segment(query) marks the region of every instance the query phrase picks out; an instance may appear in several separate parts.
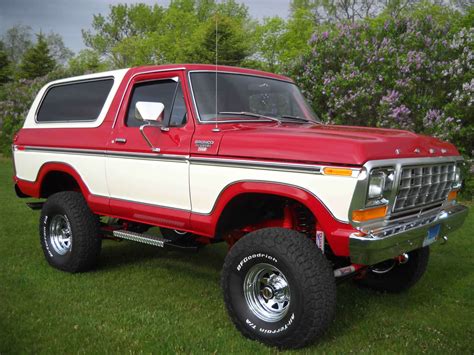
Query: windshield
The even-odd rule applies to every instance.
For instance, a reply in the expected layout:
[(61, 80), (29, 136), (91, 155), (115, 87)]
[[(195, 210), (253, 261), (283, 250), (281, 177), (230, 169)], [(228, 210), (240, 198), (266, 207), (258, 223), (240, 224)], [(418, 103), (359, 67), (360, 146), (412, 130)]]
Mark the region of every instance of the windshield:
[[(274, 117), (283, 121), (304, 122), (304, 120), (290, 120), (299, 118), (318, 122), (315, 114), (307, 103), (295, 84), (271, 78), (247, 75), (227, 73), (201, 72), (195, 72), (190, 74), (193, 93), (200, 120), (204, 122), (216, 120), (216, 112), (219, 120), (254, 120), (260, 116)], [(216, 77), (217, 79), (217, 96), (216, 93)]]

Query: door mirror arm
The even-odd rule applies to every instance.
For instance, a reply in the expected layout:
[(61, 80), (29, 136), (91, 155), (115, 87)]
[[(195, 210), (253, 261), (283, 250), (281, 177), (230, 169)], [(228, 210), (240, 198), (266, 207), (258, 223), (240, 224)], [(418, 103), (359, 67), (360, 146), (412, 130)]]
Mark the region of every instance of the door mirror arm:
[(150, 140), (145, 133), (145, 129), (148, 127), (159, 127), (163, 131), (167, 131), (170, 129), (164, 125), (164, 117), (165, 107), (163, 103), (159, 102), (150, 102), (140, 101), (135, 104), (135, 117), (136, 119), (144, 122), (145, 123), (139, 127), (141, 134), (153, 152), (160, 152), (160, 148), (154, 146)]
[(140, 126), (140, 132), (143, 137), (153, 152), (159, 153), (160, 152), (160, 148), (154, 146), (145, 133), (145, 128), (150, 127), (160, 127), (161, 129), (161, 125), (157, 124), (152, 124), (151, 121), (147, 121), (146, 123)]

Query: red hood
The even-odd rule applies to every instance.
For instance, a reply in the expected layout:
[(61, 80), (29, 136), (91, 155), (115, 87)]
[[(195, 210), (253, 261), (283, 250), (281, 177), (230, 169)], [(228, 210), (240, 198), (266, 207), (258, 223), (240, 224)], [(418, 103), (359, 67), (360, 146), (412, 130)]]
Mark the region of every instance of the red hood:
[(218, 154), (222, 156), (242, 157), (305, 162), (314, 162), (356, 165), (361, 165), (370, 160), (397, 158), (427, 157), (459, 155), (457, 149), (451, 144), (431, 137), (419, 135), (408, 131), (347, 126), (325, 125), (307, 125), (287, 124), (280, 126), (272, 126), (257, 124), (241, 124), (224, 131)]

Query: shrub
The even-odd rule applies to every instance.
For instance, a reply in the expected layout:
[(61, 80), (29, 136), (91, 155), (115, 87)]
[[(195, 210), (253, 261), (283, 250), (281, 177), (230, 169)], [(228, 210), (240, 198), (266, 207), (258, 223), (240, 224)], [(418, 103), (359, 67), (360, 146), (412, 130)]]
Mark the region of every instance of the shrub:
[(22, 79), (4, 84), (0, 88), (0, 154), (7, 156), (11, 156), (11, 146), (13, 137), (22, 126), (33, 101), (41, 87), (48, 82), (65, 76), (64, 70), (57, 70), (47, 75), (33, 79)]
[[(454, 143), (467, 159), (472, 159), (474, 152), (474, 27), (457, 27), (455, 32), (447, 21), (438, 21), (429, 16), (408, 16), (397, 19), (386, 19), (381, 25), (380, 20), (330, 25), (314, 34), (309, 42), (310, 51), (290, 70), (310, 100), (315, 111), (323, 120), (329, 123), (399, 128), (435, 136)], [(468, 180), (473, 178), (467, 173)], [(472, 181), (467, 184), (472, 187)], [(469, 197), (472, 191), (467, 191)]]

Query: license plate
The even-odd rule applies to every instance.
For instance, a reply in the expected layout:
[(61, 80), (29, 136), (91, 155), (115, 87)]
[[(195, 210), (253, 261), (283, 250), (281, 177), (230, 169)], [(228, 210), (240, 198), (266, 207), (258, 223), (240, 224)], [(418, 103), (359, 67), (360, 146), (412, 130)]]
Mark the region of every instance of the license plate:
[(441, 226), (440, 224), (433, 226), (428, 230), (427, 235), (424, 240), (423, 245), (423, 246), (427, 246), (435, 242), (438, 238), (440, 232)]

